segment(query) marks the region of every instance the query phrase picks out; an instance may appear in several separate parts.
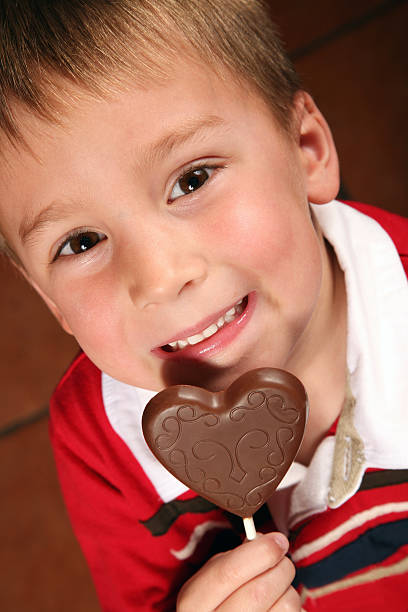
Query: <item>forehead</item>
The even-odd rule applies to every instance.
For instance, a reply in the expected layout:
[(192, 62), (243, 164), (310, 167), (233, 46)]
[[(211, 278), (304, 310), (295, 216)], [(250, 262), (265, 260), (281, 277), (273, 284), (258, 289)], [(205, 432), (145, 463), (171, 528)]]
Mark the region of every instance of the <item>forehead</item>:
[[(121, 125), (123, 113), (127, 115), (128, 128), (137, 127), (136, 142), (152, 139), (159, 133), (166, 130), (176, 129), (178, 120), (194, 121), (194, 117), (219, 114), (229, 117), (238, 105), (247, 107), (250, 113), (252, 107), (268, 107), (251, 84), (245, 82), (225, 69), (216, 70), (196, 59), (180, 56), (166, 72), (149, 80), (131, 81), (125, 74), (121, 84), (97, 94), (87, 89), (75, 86), (63, 79), (56, 79), (52, 92), (54, 112), (47, 118), (41, 117), (21, 105), (15, 105), (14, 114), (22, 135), (21, 141), (9, 141), (4, 134), (0, 135), (1, 150), (6, 165), (12, 166), (14, 161), (22, 162), (26, 156), (31, 157), (41, 163), (42, 152), (54, 144), (56, 139), (61, 141), (77, 134), (95, 132), (95, 136), (102, 137), (112, 133)], [(55, 89), (61, 93), (55, 98)], [(99, 122), (104, 119), (103, 129)], [(129, 113), (133, 121), (129, 124)]]
[(41, 80), (34, 79), (33, 86), (38, 93), (36, 102), (29, 100), (26, 105), (23, 97), (7, 100), (13, 129), (9, 130), (0, 126), (0, 144), (9, 141), (27, 145), (27, 134), (39, 120), (39, 124), (43, 130), (45, 124), (57, 126), (70, 120), (76, 108), (85, 104), (87, 100), (91, 102), (114, 100), (124, 92), (138, 89), (146, 91), (168, 85), (183, 69), (187, 87), (189, 71), (210, 73), (215, 77), (232, 81), (241, 82), (246, 79), (223, 64), (219, 58), (213, 57), (203, 59), (199, 52), (176, 32), (169, 34), (171, 41), (165, 46), (159, 42), (146, 44), (141, 53), (136, 53), (132, 40), (128, 40), (129, 48), (122, 54), (123, 62), (115, 69), (96, 65), (94, 73), (88, 69), (71, 79), (54, 70), (45, 68)]

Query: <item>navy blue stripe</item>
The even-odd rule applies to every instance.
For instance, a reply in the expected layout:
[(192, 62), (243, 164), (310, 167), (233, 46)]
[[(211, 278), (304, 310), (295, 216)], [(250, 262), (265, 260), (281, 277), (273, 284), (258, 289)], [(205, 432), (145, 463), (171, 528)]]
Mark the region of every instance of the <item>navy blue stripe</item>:
[(298, 569), (294, 583), (295, 587), (302, 584), (309, 588), (320, 587), (343, 578), (350, 574), (373, 564), (382, 562), (404, 545), (408, 543), (408, 518), (397, 521), (380, 525), (368, 530), (354, 541), (346, 545), (326, 558), (309, 566)]
[(401, 469), (399, 470), (381, 470), (373, 472), (366, 472), (363, 477), (359, 490), (359, 491), (402, 484), (408, 483), (408, 469)]

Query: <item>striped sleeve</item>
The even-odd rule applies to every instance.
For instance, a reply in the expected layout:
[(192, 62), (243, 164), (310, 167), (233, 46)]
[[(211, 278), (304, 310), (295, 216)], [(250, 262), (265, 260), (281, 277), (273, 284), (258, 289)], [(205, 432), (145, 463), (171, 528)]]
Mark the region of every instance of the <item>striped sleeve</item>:
[(297, 525), (291, 532), (291, 555), (297, 569), (295, 585), (301, 595), (304, 608), (309, 611), (316, 610), (320, 612), (355, 611), (381, 611), (388, 609), (394, 612), (408, 612), (408, 470), (368, 470), (365, 474), (358, 492), (349, 500), (341, 506), (310, 517), (302, 524)]

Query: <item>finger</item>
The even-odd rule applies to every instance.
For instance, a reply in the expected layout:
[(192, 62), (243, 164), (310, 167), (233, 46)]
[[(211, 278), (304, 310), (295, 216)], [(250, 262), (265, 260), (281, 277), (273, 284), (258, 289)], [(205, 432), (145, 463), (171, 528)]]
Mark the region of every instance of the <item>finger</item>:
[[(217, 612), (234, 612), (251, 610), (251, 612), (264, 612), (270, 609), (275, 610), (274, 604), (282, 599), (286, 594), (296, 573), (293, 564), (287, 557), (283, 557), (279, 563), (273, 568), (254, 578), (242, 586), (233, 593), (217, 608)], [(300, 611), (300, 598), (297, 608), (293, 608), (293, 610)]]
[(206, 612), (210, 609), (215, 609), (235, 591), (244, 584), (278, 564), (288, 549), (288, 541), (282, 534), (276, 533), (259, 535), (253, 540), (245, 543), (232, 550), (214, 557), (201, 568), (182, 588), (179, 594), (177, 611), (181, 612), (194, 610), (196, 612)]
[(299, 595), (295, 589), (291, 585), (280, 599), (276, 603), (273, 607), (270, 608), (270, 612), (305, 612), (301, 605), (301, 600)]

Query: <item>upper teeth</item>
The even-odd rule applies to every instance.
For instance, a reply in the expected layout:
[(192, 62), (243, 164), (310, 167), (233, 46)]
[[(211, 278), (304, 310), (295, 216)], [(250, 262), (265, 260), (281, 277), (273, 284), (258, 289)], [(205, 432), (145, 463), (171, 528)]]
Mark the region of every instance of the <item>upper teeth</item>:
[(177, 340), (168, 344), (174, 350), (179, 350), (184, 348), (188, 345), (194, 345), (213, 335), (222, 327), (227, 323), (233, 321), (236, 316), (242, 313), (243, 309), (242, 302), (244, 301), (241, 299), (230, 309), (214, 323), (213, 323), (201, 332), (181, 340)]

